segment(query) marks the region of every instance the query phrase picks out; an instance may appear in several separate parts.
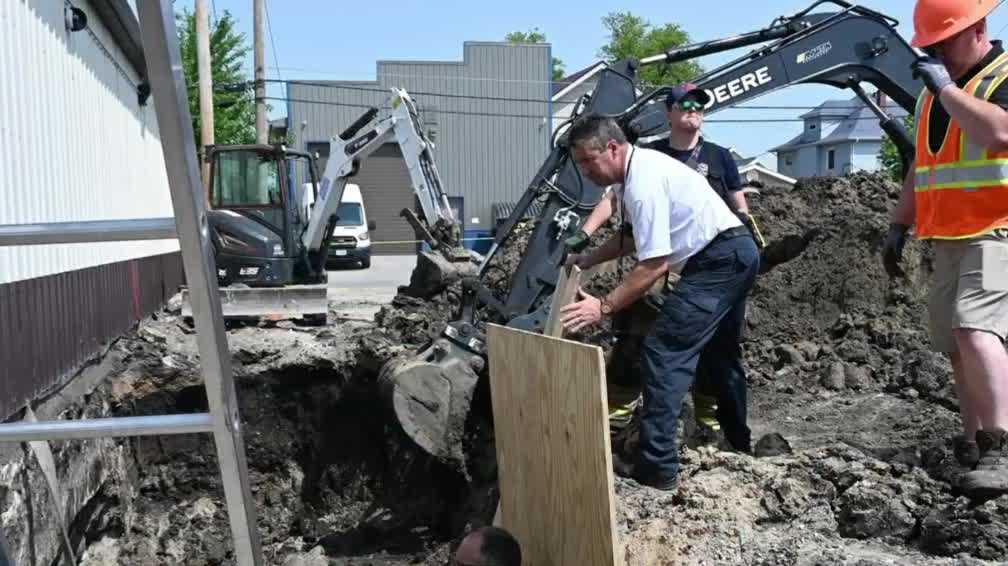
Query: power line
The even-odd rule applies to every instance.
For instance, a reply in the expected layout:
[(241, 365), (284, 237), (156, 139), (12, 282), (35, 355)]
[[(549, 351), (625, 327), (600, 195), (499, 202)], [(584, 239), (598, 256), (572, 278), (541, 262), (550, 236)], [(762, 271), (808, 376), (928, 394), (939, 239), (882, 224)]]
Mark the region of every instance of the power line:
[[(450, 93), (407, 90), (412, 95), (442, 97), (452, 99), (466, 99), (490, 101), (538, 103), (543, 104), (550, 102), (574, 103), (579, 100), (567, 100), (549, 101), (540, 99), (495, 96), (485, 95), (470, 95)], [(281, 83), (289, 85), (295, 85), (310, 86), (343, 90), (389, 94), (389, 89), (374, 88), (352, 85), (345, 85), (299, 80), (285, 80), (267, 79), (266, 82)], [(741, 105), (727, 108), (724, 110), (816, 110), (822, 106), (774, 105)], [(859, 106), (828, 106), (823, 110), (852, 110), (867, 109), (864, 104)]]
[[(1008, 24), (1004, 25), (1001, 29), (994, 37), (999, 38), (1006, 28), (1008, 28)], [(1003, 4), (1004, 0), (1001, 0), (995, 8), (995, 9), (999, 8)]]
[(267, 28), (270, 39), (277, 76), (282, 80), (280, 73), (280, 69), (275, 41), (271, 26), (271, 21), (269, 9), (269, 4), (267, 0), (264, 0), (264, 9)]
[[(447, 110), (433, 110), (429, 112), (450, 115), (476, 116), (498, 118), (527, 118), (539, 120), (547, 120), (553, 117), (542, 115), (504, 113)], [(767, 118), (765, 119), (704, 119), (705, 124), (717, 123), (734, 124), (781, 123), (801, 123), (805, 121), (800, 118)], [(329, 106), (346, 107), (368, 109), (373, 107), (369, 105), (305, 99), (289, 97), (266, 97), (267, 100), (272, 100)], [(844, 121), (877, 121), (877, 117), (846, 118)], [(380, 109), (386, 110), (390, 107), (384, 107)]]
[[(465, 80), (479, 82), (512, 83), (540, 84), (545, 85), (552, 85), (558, 81), (535, 79), (508, 79), (492, 77), (482, 77), (438, 76), (422, 75), (423, 78), (432, 78), (458, 80)], [(331, 75), (345, 76), (348, 73), (343, 73), (335, 71), (325, 71), (313, 69), (294, 67), (283, 67), (285, 71), (304, 72)], [(413, 78), (421, 77), (421, 75), (415, 74), (379, 73), (380, 77)]]
[[(552, 101), (545, 99), (540, 99), (505, 97), (485, 95), (469, 95), (449, 93), (429, 92), (407, 90), (411, 95), (434, 96), (455, 99), (470, 99), (509, 102), (523, 102), (547, 104)], [(318, 82), (295, 80), (269, 80), (266, 82), (274, 82), (315, 87), (367, 92), (372, 92), (390, 94), (390, 89), (374, 88), (350, 85), (337, 85)], [(576, 100), (568, 100), (566, 101), (554, 101), (557, 102), (576, 102)]]
[[(433, 113), (457, 115), (495, 117), (530, 118), (540, 120), (549, 120), (551, 116), (543, 115), (499, 113), (467, 111), (443, 110), (432, 110)], [(370, 109), (371, 105), (335, 102), (304, 99), (288, 97), (264, 97), (268, 100), (272, 100), (321, 105)], [(379, 109), (386, 110), (392, 108), (385, 106)]]

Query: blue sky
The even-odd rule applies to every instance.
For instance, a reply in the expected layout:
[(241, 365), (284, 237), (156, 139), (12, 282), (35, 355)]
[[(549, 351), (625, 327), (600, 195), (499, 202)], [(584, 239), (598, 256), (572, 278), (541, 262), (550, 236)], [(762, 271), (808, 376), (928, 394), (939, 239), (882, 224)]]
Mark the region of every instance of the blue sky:
[[(812, 1), (768, 0), (757, 2), (734, 0), (718, 3), (707, 0), (667, 2), (635, 0), (616, 3), (588, 0), (561, 3), (525, 0), (498, 2), (396, 0), (392, 2), (348, 2), (333, 0), (266, 0), (276, 49), (267, 43), (267, 78), (300, 79), (374, 79), (377, 59), (461, 60), (464, 40), (502, 40), (507, 32), (538, 27), (551, 42), (554, 55), (563, 60), (569, 73), (596, 61), (598, 48), (608, 40), (600, 19), (612, 10), (629, 11), (656, 24), (677, 23), (689, 33), (694, 42), (753, 31), (768, 25), (777, 16), (792, 14), (807, 7)], [(769, 124), (709, 124), (705, 132), (713, 141), (735, 147), (744, 155), (758, 155), (798, 134), (800, 123), (773, 123)], [(852, 93), (821, 86), (795, 86), (757, 99), (752, 104), (779, 106), (813, 106), (829, 98), (848, 98)], [(866, 0), (860, 3), (900, 20), (899, 32), (905, 37), (912, 37), (912, 0)], [(250, 39), (252, 35), (252, 0), (211, 0), (211, 14), (230, 10)], [(802, 110), (731, 110), (717, 113), (711, 119), (795, 118)], [(1008, 7), (998, 8), (988, 22), (992, 35), (1002, 37), (1008, 26)], [(699, 59), (707, 69), (745, 51), (743, 50)], [(176, 0), (176, 8), (192, 8), (193, 0)], [(270, 96), (283, 96), (282, 90), (272, 88)], [(274, 114), (285, 112), (280, 104)]]

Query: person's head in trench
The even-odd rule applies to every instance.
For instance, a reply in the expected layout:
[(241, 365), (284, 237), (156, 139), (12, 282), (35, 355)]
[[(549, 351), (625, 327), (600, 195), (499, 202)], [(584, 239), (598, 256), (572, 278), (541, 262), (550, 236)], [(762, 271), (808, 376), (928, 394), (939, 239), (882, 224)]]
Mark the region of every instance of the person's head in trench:
[(521, 550), (517, 540), (506, 530), (491, 526), (487, 526), (476, 530), (470, 533), (462, 540), (450, 562), (451, 566), (521, 566), (522, 561)]
[(626, 153), (630, 147), (625, 134), (614, 119), (596, 114), (590, 114), (576, 120), (567, 133), (574, 160), (582, 173), (598, 186), (606, 186), (624, 182)]
[(704, 122), (704, 109), (710, 101), (709, 95), (702, 89), (690, 83), (684, 83), (673, 88), (666, 98), (666, 114), (670, 128), (676, 132), (686, 135), (692, 135), (701, 130)]

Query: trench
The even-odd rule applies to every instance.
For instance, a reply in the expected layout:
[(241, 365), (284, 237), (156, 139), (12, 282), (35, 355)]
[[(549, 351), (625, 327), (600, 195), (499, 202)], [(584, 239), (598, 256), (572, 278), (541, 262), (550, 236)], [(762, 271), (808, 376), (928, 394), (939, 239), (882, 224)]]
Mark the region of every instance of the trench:
[[(373, 376), (365, 374), (347, 382), (347, 368), (291, 367), (240, 378), (237, 382), (249, 474), (266, 563), (282, 564), (286, 555), (321, 546), (326, 557), (340, 564), (413, 565), (461, 535), (474, 516), (487, 513), (492, 477), (480, 489), (449, 468), (421, 454), (389, 420), (387, 409), (375, 392)], [(129, 455), (115, 482), (107, 482), (79, 511), (73, 522), (72, 541), (76, 548), (87, 548), (105, 539), (116, 540), (116, 563), (231, 564), (230, 534), (213, 441), (211, 435), (184, 435), (171, 437), (142, 437), (122, 441)], [(190, 386), (174, 391), (158, 391), (133, 401), (120, 411), (133, 415), (197, 412), (207, 410), (202, 386)]]

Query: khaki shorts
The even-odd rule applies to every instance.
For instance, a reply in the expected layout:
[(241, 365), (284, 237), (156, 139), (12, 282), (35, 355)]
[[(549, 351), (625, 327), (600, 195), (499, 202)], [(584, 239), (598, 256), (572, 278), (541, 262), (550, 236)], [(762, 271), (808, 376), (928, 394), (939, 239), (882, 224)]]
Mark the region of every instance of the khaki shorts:
[(935, 259), (933, 284), (929, 299), (930, 326), (933, 351), (952, 353), (957, 350), (953, 330), (958, 329), (971, 329), (989, 332), (998, 335), (1004, 341), (1008, 333), (1008, 229), (1000, 229), (990, 234), (969, 240), (934, 240)]

